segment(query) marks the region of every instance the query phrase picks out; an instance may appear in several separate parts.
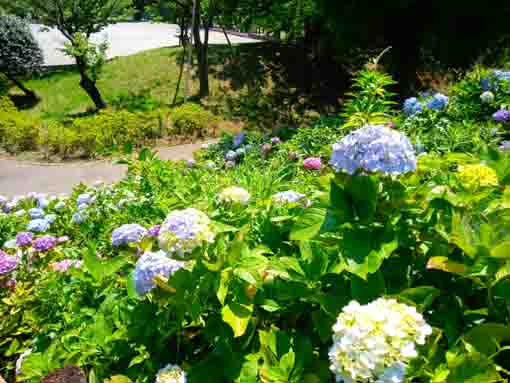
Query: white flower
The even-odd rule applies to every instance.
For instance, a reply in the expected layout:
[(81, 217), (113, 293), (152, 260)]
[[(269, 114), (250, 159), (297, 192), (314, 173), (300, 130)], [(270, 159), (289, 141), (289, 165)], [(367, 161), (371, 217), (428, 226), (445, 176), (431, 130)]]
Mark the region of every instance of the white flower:
[(224, 202), (231, 203), (235, 203), (244, 205), (248, 204), (250, 197), (251, 197), (249, 192), (243, 188), (234, 186), (235, 187), (230, 187), (223, 190), (219, 195), (219, 199)]
[(493, 102), (495, 97), (493, 93), (490, 91), (484, 91), (480, 96), (481, 102), (484, 103), (489, 103)]
[(279, 192), (273, 195), (272, 198), (273, 202), (277, 204), (283, 205), (302, 202), (306, 196), (303, 194), (292, 190), (288, 190), (288, 191)]
[(177, 365), (170, 364), (165, 367), (159, 371), (156, 377), (155, 383), (186, 383), (187, 379), (186, 378), (186, 374), (181, 367)]

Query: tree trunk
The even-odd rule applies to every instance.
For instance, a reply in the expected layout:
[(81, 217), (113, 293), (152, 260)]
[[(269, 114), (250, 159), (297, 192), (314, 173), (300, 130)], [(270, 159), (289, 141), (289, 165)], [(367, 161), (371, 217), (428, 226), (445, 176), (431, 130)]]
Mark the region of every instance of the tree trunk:
[(13, 82), (19, 89), (23, 91), (26, 96), (32, 98), (30, 99), (39, 100), (39, 98), (35, 92), (31, 90), (24, 86), (22, 82), (20, 81), (14, 76), (7, 74), (6, 73), (7, 78)]
[(208, 61), (208, 47), (209, 31), (210, 23), (208, 19), (204, 24), (204, 41), (202, 42), (200, 34), (201, 19), (200, 14), (201, 7), (200, 6), (200, 0), (197, 0), (196, 11), (196, 20), (193, 27), (194, 40), (197, 53), (199, 75), (200, 87), (200, 98), (204, 98), (209, 96), (209, 84)]
[(89, 96), (94, 103), (97, 109), (100, 110), (106, 108), (106, 104), (103, 99), (101, 95), (99, 90), (96, 85), (96, 82), (89, 77), (86, 72), (86, 68), (84, 62), (80, 58), (76, 58), (77, 64), (79, 71), (81, 79), (80, 81), (80, 85), (82, 88)]

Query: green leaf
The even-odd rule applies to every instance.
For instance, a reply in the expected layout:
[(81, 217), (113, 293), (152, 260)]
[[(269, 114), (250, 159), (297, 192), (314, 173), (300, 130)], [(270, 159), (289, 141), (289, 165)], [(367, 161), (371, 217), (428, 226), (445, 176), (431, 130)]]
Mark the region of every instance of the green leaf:
[(313, 238), (318, 235), (323, 224), (326, 216), (326, 210), (322, 208), (307, 208), (304, 212), (293, 225), (290, 235), (290, 239), (294, 241), (304, 241), (309, 240)]
[(223, 321), (229, 325), (232, 329), (235, 337), (239, 337), (243, 335), (246, 331), (248, 325), (253, 311), (253, 305), (244, 305), (237, 303), (233, 302), (223, 307), (222, 311), (222, 315)]
[(510, 241), (506, 241), (506, 242), (501, 243), (491, 249), (491, 256), (497, 258), (510, 258)]
[(353, 299), (358, 301), (361, 304), (366, 304), (385, 294), (386, 289), (384, 277), (382, 273), (379, 271), (375, 273), (368, 275), (367, 279), (364, 280), (354, 275), (351, 279), (351, 294)]
[(231, 277), (231, 268), (227, 268), (221, 272), (220, 283), (218, 290), (216, 294), (218, 299), (223, 306), (227, 295)]
[(283, 373), (288, 377), (290, 376), (295, 364), (295, 360), (296, 356), (293, 350), (292, 349), (280, 358), (279, 366)]
[(488, 356), (490, 356), (499, 350), (499, 345), (503, 342), (510, 341), (510, 326), (497, 323), (485, 323), (475, 327), (464, 335), (464, 340), (469, 343), (480, 352)]
[(97, 258), (95, 248), (95, 246), (91, 246), (85, 253), (84, 258), (84, 262), (87, 269), (95, 280), (99, 282), (105, 278), (114, 274), (127, 264), (129, 260), (126, 256), (119, 256), (115, 258), (103, 261)]
[(497, 371), (495, 364), (485, 356), (483, 354), (474, 352), (467, 354), (454, 354), (449, 352), (447, 355), (447, 363), (450, 371), (447, 382), (450, 383), (494, 383), (502, 381), (501, 377)]
[(95, 373), (94, 369), (92, 369), (89, 373), (88, 383), (98, 383)]
[(411, 300), (418, 305), (423, 309), (424, 309), (430, 306), (436, 298), (440, 295), (441, 291), (433, 286), (421, 286), (419, 287), (406, 289), (399, 293), (402, 298)]
[(352, 207), (352, 202), (347, 194), (343, 188), (337, 184), (334, 179), (332, 179), (330, 189), (330, 200), (331, 208), (339, 221), (348, 221), (352, 218), (353, 214)]
[(354, 203), (357, 214), (361, 220), (370, 220), (375, 215), (377, 204), (377, 195), (378, 185), (374, 176), (350, 176), (345, 185), (345, 189), (352, 199)]
[(449, 260), (447, 257), (441, 256), (435, 256), (437, 257), (432, 257), (428, 260), (427, 265), (427, 269), (432, 269), (439, 270), (451, 273), (459, 274), (463, 274), (466, 270), (465, 265), (460, 263)]

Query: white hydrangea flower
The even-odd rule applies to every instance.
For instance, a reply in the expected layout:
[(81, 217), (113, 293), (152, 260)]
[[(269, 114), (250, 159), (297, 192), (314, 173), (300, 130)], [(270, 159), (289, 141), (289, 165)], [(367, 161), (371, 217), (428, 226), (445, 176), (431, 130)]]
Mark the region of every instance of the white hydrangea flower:
[(248, 204), (251, 196), (249, 192), (243, 188), (234, 186), (224, 189), (219, 195), (219, 199), (224, 202), (231, 203), (235, 203), (244, 205)]
[(406, 363), (417, 356), (416, 344), (423, 345), (427, 336), (432, 333), (432, 329), (414, 307), (399, 303), (395, 300), (381, 298), (369, 304), (361, 306), (356, 300), (349, 303), (338, 317), (333, 329), (333, 344), (329, 351), (330, 367), (339, 382), (356, 382), (397, 383), (404, 382)]
[(276, 203), (282, 205), (303, 202), (306, 196), (303, 194), (292, 190), (288, 190), (286, 191), (278, 192), (272, 196), (272, 200)]
[(181, 367), (177, 365), (170, 364), (165, 367), (159, 371), (156, 377), (155, 383), (186, 383), (187, 379), (186, 378), (186, 374)]
[(480, 96), (481, 102), (484, 103), (489, 103), (493, 102), (495, 97), (493, 93), (490, 91), (484, 91)]
[(211, 227), (211, 222), (207, 215), (196, 209), (192, 208), (188, 208), (183, 210), (174, 210), (167, 216), (161, 227), (158, 238), (160, 246), (163, 250), (169, 253), (176, 253), (180, 255), (191, 252), (197, 247), (213, 241), (215, 235)]

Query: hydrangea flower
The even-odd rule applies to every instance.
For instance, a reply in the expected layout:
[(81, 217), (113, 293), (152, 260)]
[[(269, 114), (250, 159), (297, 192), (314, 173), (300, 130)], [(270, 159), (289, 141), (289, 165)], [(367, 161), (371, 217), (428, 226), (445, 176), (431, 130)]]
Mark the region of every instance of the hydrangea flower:
[(29, 210), (29, 214), (32, 219), (36, 219), (43, 218), (45, 214), (44, 210), (43, 210), (39, 208), (32, 208)]
[(243, 188), (234, 186), (224, 189), (219, 195), (219, 199), (224, 202), (230, 203), (234, 203), (244, 205), (248, 204), (250, 197), (251, 197), (249, 192)]
[(195, 160), (191, 159), (189, 159), (188, 161), (187, 159), (186, 165), (188, 168), (192, 168), (196, 166), (196, 164)]
[(279, 192), (273, 195), (272, 199), (275, 203), (280, 204), (286, 204), (297, 203), (301, 201), (306, 197), (305, 195), (292, 190), (288, 190), (288, 191)]
[(352, 132), (333, 145), (333, 152), (331, 157), (330, 164), (337, 172), (344, 171), (351, 175), (360, 170), (372, 172), (379, 172), (385, 174), (401, 174), (416, 170), (416, 157), (413, 148), (411, 144), (406, 136), (396, 131), (380, 125), (370, 125)]
[(52, 250), (57, 244), (57, 240), (54, 236), (48, 235), (36, 239), (33, 243), (33, 248), (35, 251), (42, 252), (46, 252)]
[(82, 264), (82, 262), (83, 261), (79, 260), (66, 259), (59, 262), (54, 262), (50, 264), (51, 271), (52, 270), (57, 272), (66, 273), (70, 268), (74, 268), (78, 269), (81, 268)]
[(23, 209), (20, 209), (15, 212), (14, 213), (15, 216), (18, 217), (23, 217), (26, 213), (27, 212)]
[(19, 232), (16, 236), (16, 243), (18, 247), (27, 247), (32, 245), (33, 239), (33, 233), (29, 232)]
[(158, 239), (161, 248), (167, 252), (171, 253), (175, 252), (181, 255), (190, 252), (197, 247), (213, 241), (215, 235), (211, 227), (211, 222), (207, 215), (196, 209), (192, 208), (188, 208), (183, 210), (174, 210), (168, 215), (162, 225)]
[(270, 139), (271, 143), (271, 144), (275, 145), (280, 143), (281, 141), (282, 140), (278, 137), (273, 137)]
[(74, 224), (80, 224), (86, 221), (87, 217), (86, 215), (81, 212), (78, 212), (74, 213), (71, 219), (71, 222)]
[(17, 207), (17, 203), (13, 201), (7, 203), (3, 206), (3, 210), (5, 213), (9, 213), (10, 212)]
[(27, 231), (35, 232), (40, 233), (44, 232), (48, 230), (50, 226), (50, 223), (44, 219), (35, 219), (31, 221), (30, 221), (27, 226)]
[(0, 207), (4, 206), (8, 201), (8, 200), (5, 196), (1, 195), (0, 196)]
[(469, 188), (496, 186), (498, 185), (498, 178), (496, 172), (491, 168), (483, 164), (473, 164), (471, 165), (464, 165), (459, 167), (457, 175), (462, 184), (466, 187)]
[(241, 157), (245, 155), (246, 153), (246, 152), (245, 148), (238, 148), (235, 152), (237, 157)]
[(482, 93), (480, 97), (481, 102), (486, 104), (489, 103), (493, 102), (495, 97), (493, 93), (490, 91), (486, 91)]
[(61, 236), (57, 238), (57, 242), (60, 244), (66, 242), (70, 239), (69, 236), (64, 236), (66, 235), (62, 236)]
[(374, 382), (383, 383), (392, 382), (391, 378), (396, 378), (395, 382), (402, 382), (405, 375), (406, 363), (417, 356), (416, 345), (423, 345), (427, 337), (432, 333), (432, 329), (414, 307), (399, 303), (392, 299), (380, 298), (368, 304), (362, 305), (355, 301), (350, 302), (342, 311), (333, 327), (333, 346), (329, 349), (330, 368), (336, 376), (336, 380), (342, 382)]
[(51, 224), (56, 220), (57, 216), (54, 214), (49, 214), (44, 216), (44, 219)]
[(225, 164), (225, 168), (229, 169), (235, 167), (236, 163), (233, 161), (226, 161)]
[(37, 207), (40, 209), (46, 209), (49, 205), (50, 201), (46, 198), (39, 198), (37, 201)]
[(184, 267), (185, 263), (170, 259), (162, 250), (157, 252), (148, 252), (144, 254), (138, 259), (133, 276), (135, 289), (139, 295), (143, 295), (156, 287), (154, 280), (155, 276), (160, 276), (167, 278), (180, 269)]
[(157, 237), (159, 236), (160, 228), (161, 230), (161, 225), (157, 224), (148, 229), (147, 234), (147, 236), (152, 237)]
[(84, 204), (89, 205), (87, 204), (91, 203), (92, 195), (88, 193), (83, 193), (78, 196), (76, 200), (76, 203), (78, 206)]
[(244, 141), (246, 137), (247, 136), (243, 133), (239, 133), (233, 137), (232, 143), (234, 148), (238, 148)]
[(304, 168), (310, 170), (320, 170), (322, 165), (321, 160), (320, 158), (316, 157), (309, 157), (304, 160), (303, 163)]
[(19, 261), (17, 257), (9, 255), (3, 251), (1, 249), (0, 252), (0, 276), (5, 275), (12, 272), (13, 271), (17, 268)]
[(78, 205), (78, 210), (81, 211), (85, 210), (90, 206), (84, 203)]
[(510, 82), (510, 71), (495, 70), (494, 72), (483, 78), (480, 81), (482, 89), (485, 91), (493, 90), (497, 90), (498, 86), (501, 81)]
[(500, 110), (496, 112), (492, 115), (494, 121), (501, 123), (505, 123), (510, 122), (510, 110)]
[(502, 141), (500, 144), (499, 149), (502, 151), (510, 151), (510, 141)]
[(118, 228), (113, 231), (111, 238), (112, 246), (116, 247), (133, 243), (139, 243), (142, 239), (147, 233), (147, 230), (139, 224), (124, 224)]
[(169, 364), (158, 372), (155, 383), (186, 383), (187, 379), (186, 378), (186, 374), (182, 368), (177, 365)]
[(235, 151), (229, 150), (225, 155), (225, 159), (229, 161), (234, 161), (237, 157), (237, 155)]
[(443, 110), (446, 108), (449, 102), (449, 98), (446, 96), (440, 93), (436, 93), (427, 103), (427, 107), (432, 110), (438, 111)]
[(3, 247), (7, 249), (13, 249), (17, 248), (17, 243), (16, 239), (10, 239), (4, 243)]
[(410, 116), (414, 115), (420, 112), (424, 109), (423, 104), (420, 103), (416, 97), (413, 97), (409, 98), (404, 101), (403, 110), (405, 115)]
[(60, 201), (54, 206), (55, 210), (57, 210), (59, 211), (65, 208), (65, 203), (64, 201)]

